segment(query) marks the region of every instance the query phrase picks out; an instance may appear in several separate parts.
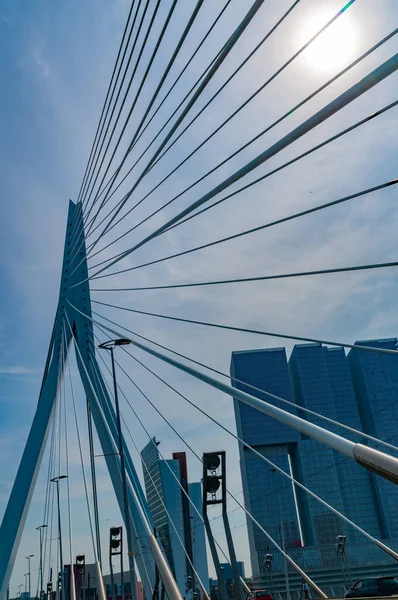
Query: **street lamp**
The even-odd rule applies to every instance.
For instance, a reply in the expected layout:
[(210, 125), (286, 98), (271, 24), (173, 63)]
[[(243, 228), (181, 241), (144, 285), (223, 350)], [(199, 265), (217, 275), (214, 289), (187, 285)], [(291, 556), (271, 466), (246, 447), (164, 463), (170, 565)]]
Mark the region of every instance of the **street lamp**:
[(65, 591), (64, 582), (63, 564), (62, 543), (61, 521), (60, 508), (59, 482), (59, 481), (67, 478), (67, 475), (61, 475), (51, 479), (51, 483), (52, 482), (56, 483), (57, 495), (58, 522), (59, 546), (60, 565), (61, 575), (61, 580), (62, 590)]
[(133, 553), (133, 539), (128, 501), (127, 484), (125, 464), (120, 412), (119, 404), (114, 355), (114, 348), (120, 346), (129, 345), (131, 340), (124, 338), (107, 341), (99, 345), (98, 348), (108, 350), (111, 355), (112, 370), (114, 390), (115, 406), (117, 423), (118, 441), (120, 460), (122, 482), (123, 500), (123, 506), (125, 518), (125, 522), (127, 537), (131, 594), (132, 600), (137, 600), (136, 581)]
[(42, 524), (35, 529), (39, 531), (40, 539), (40, 561), (39, 565), (40, 575), (40, 594), (39, 596), (41, 600), (43, 593), (43, 571), (42, 550), (42, 530), (48, 527), (47, 526), (46, 524)]
[(28, 562), (28, 579), (29, 585), (28, 590), (29, 594), (29, 598), (31, 598), (31, 576), (30, 559), (35, 556), (33, 554), (28, 556), (27, 555), (26, 559)]

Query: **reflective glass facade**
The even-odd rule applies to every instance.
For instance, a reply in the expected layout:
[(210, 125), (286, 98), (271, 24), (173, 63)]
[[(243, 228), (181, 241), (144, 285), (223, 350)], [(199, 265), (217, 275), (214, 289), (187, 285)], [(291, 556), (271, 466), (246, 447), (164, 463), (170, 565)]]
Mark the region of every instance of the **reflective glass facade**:
[[(282, 544), (284, 537), (285, 547), (299, 543), (300, 537), (298, 520), (293, 489), (289, 481), (277, 472), (272, 471), (270, 466), (239, 443), (242, 478), (245, 505), (254, 517), (277, 542)], [(289, 471), (289, 455), (293, 453), (299, 439), (299, 434), (290, 428), (234, 399), (234, 406), (238, 436), (283, 469)], [(284, 348), (277, 349), (233, 352), (231, 363), (231, 376), (256, 387), (293, 402), (288, 367)], [(271, 545), (259, 528), (248, 518), (247, 523), (251, 558), (253, 573), (258, 574), (263, 568), (265, 556)], [(232, 381), (234, 386), (266, 401), (270, 401), (281, 407), (286, 407), (283, 403), (275, 400), (258, 390), (254, 390), (243, 383)]]
[[(347, 359), (343, 348), (327, 348), (317, 344), (295, 345), (288, 363), (284, 348), (234, 352), (231, 361), (231, 377), (293, 402), (293, 408), (232, 379), (232, 385), (348, 438), (358, 440), (351, 432), (298, 409), (304, 407), (350, 427), (364, 431), (381, 438), (392, 439), (397, 430), (398, 404), (398, 362), (395, 356), (352, 350)], [(378, 538), (398, 538), (398, 490), (386, 480), (372, 475), (353, 461), (236, 400), (234, 404), (238, 435), (249, 444), (372, 535)], [(347, 553), (351, 564), (385, 563), (388, 558), (338, 516), (298, 487), (294, 492), (289, 481), (273, 470), (240, 443), (241, 472), (246, 506), (267, 532), (301, 564), (306, 564), (308, 568), (330, 568), (339, 566), (335, 545), (336, 535), (347, 535)], [(264, 573), (264, 556), (268, 549), (274, 553), (273, 569), (283, 570), (283, 562), (266, 537), (249, 519), (248, 528), (253, 575)], [(397, 339), (365, 343), (368, 345), (381, 343), (395, 348)], [(395, 540), (388, 544), (395, 547)]]
[[(157, 534), (174, 575), (176, 578), (176, 574), (173, 557), (173, 550), (171, 544), (172, 537), (171, 532), (172, 527), (169, 521), (165, 507), (165, 505), (168, 509), (163, 481), (165, 474), (165, 470), (161, 468), (161, 462), (157, 448), (157, 443), (154, 437), (145, 447), (142, 451), (141, 454), (146, 495), (149, 508)], [(169, 477), (167, 477), (167, 486), (166, 491), (168, 500), (170, 497), (170, 490)]]
[[(396, 355), (367, 351), (361, 351), (353, 349), (348, 353), (348, 361), (351, 372), (354, 387), (363, 431), (382, 440), (396, 444), (398, 435), (398, 360)], [(383, 530), (383, 537), (398, 539), (398, 487), (379, 476), (371, 475), (373, 490), (376, 501), (380, 508), (381, 526)], [(369, 340), (356, 342), (356, 344), (393, 350), (397, 350), (397, 337), (383, 340)]]
[[(183, 494), (179, 483), (182, 479), (180, 460), (176, 459), (167, 460), (161, 459), (157, 447), (156, 439), (154, 437), (141, 452), (145, 487), (148, 504), (157, 533), (181, 593), (185, 598), (187, 590), (187, 572), (188, 568), (186, 556), (183, 546), (186, 547), (186, 532), (184, 523)], [(189, 503), (188, 508), (187, 522), (191, 534), (194, 566), (206, 590), (209, 591), (209, 582), (204, 523)], [(200, 514), (202, 514), (202, 488), (201, 483), (188, 483), (188, 495)], [(203, 596), (199, 587), (199, 597)]]

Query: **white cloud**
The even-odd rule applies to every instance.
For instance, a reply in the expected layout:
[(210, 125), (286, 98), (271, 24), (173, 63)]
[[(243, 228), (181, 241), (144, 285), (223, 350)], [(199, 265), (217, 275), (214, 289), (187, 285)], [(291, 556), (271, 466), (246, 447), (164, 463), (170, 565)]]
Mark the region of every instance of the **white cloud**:
[(9, 375), (36, 375), (41, 373), (43, 369), (37, 369), (29, 367), (21, 366), (17, 366), (1, 367), (0, 365), (0, 374)]

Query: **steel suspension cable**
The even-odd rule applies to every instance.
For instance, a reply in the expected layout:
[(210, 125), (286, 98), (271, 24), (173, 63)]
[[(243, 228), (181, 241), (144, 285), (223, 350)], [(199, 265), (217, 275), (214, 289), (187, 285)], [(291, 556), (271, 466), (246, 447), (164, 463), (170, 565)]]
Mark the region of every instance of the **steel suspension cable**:
[[(225, 48), (228, 42), (221, 47), (221, 48), (216, 54), (180, 102), (169, 118), (163, 124), (161, 128), (133, 165), (126, 174), (118, 185), (105, 201), (103, 205), (112, 197), (132, 171), (141, 159), (152, 146), (186, 101), (192, 93), (200, 84), (208, 74), (210, 70)], [(184, 72), (186, 70), (196, 54), (227, 7), (231, 0), (228, 0), (226, 4), (214, 22), (181, 72), (171, 87), (156, 111), (135, 142), (138, 142), (155, 115), (162, 105)], [(99, 214), (99, 209), (93, 218), (88, 222), (86, 222), (88, 235), (93, 233), (104, 221), (104, 219), (91, 231), (93, 225)], [(100, 197), (112, 181), (112, 176), (98, 195)], [(131, 146), (131, 150), (135, 144)], [(127, 156), (125, 156), (124, 161)]]
[[(158, 343), (151, 339), (141, 335), (93, 311), (93, 314), (97, 315), (115, 325), (123, 328), (139, 338), (190, 362), (242, 385), (246, 388), (265, 395), (276, 400), (303, 412), (314, 416), (357, 435), (361, 437), (383, 445), (395, 451), (398, 451), (398, 447), (351, 427), (304, 407), (295, 404), (285, 399), (275, 395), (232, 376), (228, 375), (223, 372), (191, 358), (168, 347)], [(118, 334), (115, 330), (111, 329), (104, 324), (97, 321), (91, 317), (92, 322), (98, 327), (106, 329), (114, 334)], [(349, 347), (361, 350), (371, 350), (377, 351), (377, 349), (365, 346), (360, 346), (352, 345)], [(334, 345), (339, 347), (345, 345), (322, 341), (316, 343)], [(83, 315), (85, 314), (69, 303), (72, 308)], [(397, 354), (397, 351), (390, 350), (387, 352)]]
[[(138, 5), (130, 29), (117, 75), (109, 102), (99, 134), (92, 159), (93, 162), (100, 144), (99, 153), (94, 163), (90, 165), (91, 176), (89, 172), (85, 175), (86, 180), (79, 193), (79, 198), (86, 193), (86, 186), (90, 184), (95, 170), (107, 135), (110, 127), (120, 94), (122, 90), (130, 62), (132, 58), (138, 34), (133, 44), (133, 48), (130, 53), (118, 91), (105, 131), (101, 145), (100, 142), (106, 122), (116, 89), (117, 84), (124, 62), (141, 4), (142, 0), (138, 0)], [(76, 245), (76, 236), (78, 219), (75, 213), (71, 239), (71, 252), (72, 256)], [(82, 198), (83, 215), (88, 208), (84, 198)], [(135, 0), (133, 1), (126, 25), (125, 32), (127, 27)], [(92, 150), (93, 151), (95, 141), (94, 139)], [(96, 137), (98, 132), (98, 127), (97, 129)], [(121, 49), (123, 39), (120, 47)]]
[(173, 254), (154, 260), (108, 274), (100, 275), (97, 277), (93, 277), (93, 280), (109, 277), (131, 271), (163, 262), (223, 243), (229, 241), (281, 224), (346, 202), (353, 199), (390, 187), (398, 183), (398, 179), (394, 179), (384, 183), (343, 197), (293, 214), (238, 233), (204, 244)]
[[(129, 145), (127, 153), (131, 152), (137, 140), (137, 138), (154, 103), (167, 77), (196, 18), (204, 0), (197, 0), (197, 3), (172, 55), (154, 92), (137, 127), (132, 140)], [(123, 165), (121, 165), (112, 176), (103, 189), (104, 192), (107, 187), (107, 193), (101, 204), (101, 208), (106, 204), (114, 192), (109, 197), (108, 195), (112, 186), (118, 175)], [(162, 40), (162, 33), (159, 37), (152, 57), (147, 69), (148, 72), (150, 67)], [(172, 5), (165, 23), (163, 33), (165, 32), (168, 24), (176, 5), (176, 0)], [(91, 228), (91, 221), (87, 226), (87, 236)], [(98, 190), (97, 200), (99, 198), (101, 190)], [(135, 101), (131, 108), (131, 113), (135, 105)], [(145, 80), (145, 75), (141, 85), (142, 86)], [(118, 186), (119, 187), (124, 180), (124, 178)]]
[[(136, 145), (156, 115), (175, 87), (210, 34), (231, 2), (231, 0), (226, 0), (225, 4), (191, 56), (177, 77), (145, 126), (139, 135), (131, 149)], [(163, 129), (173, 117), (205, 75), (222, 49), (219, 52), (209, 64), (194, 85), (180, 103), (178, 107), (164, 124), (162, 128)], [(135, 164), (129, 170), (118, 185), (109, 196), (108, 200), (113, 196), (131, 172), (135, 166)], [(97, 229), (102, 222), (89, 232), (93, 233)], [(109, 182), (108, 182), (99, 196), (104, 192)], [(91, 227), (91, 220), (89, 223)], [(161, 131), (158, 134), (160, 135)]]
[[(92, 392), (97, 404), (100, 411), (102, 411), (102, 407), (100, 402), (95, 388), (89, 373), (83, 360), (75, 335), (71, 326), (67, 312), (65, 312), (66, 319), (74, 344), (76, 352), (79, 357), (81, 363), (86, 377)], [(145, 526), (149, 533), (150, 529), (147, 521), (145, 512), (141, 508), (140, 502), (132, 486), (131, 489), (137, 508), (141, 514), (144, 523), (145, 520)], [(138, 536), (134, 520), (131, 520), (134, 535), (136, 536), (135, 539), (138, 540)], [(96, 551), (95, 544), (94, 545), (94, 555), (97, 562), (98, 560)], [(114, 448), (116, 448), (113, 438), (111, 443)]]
[[(180, 543), (187, 559), (191, 566), (198, 580), (199, 584), (203, 591), (207, 600), (210, 600), (203, 584), (189, 556), (184, 543), (178, 533), (177, 529), (171, 516), (167, 508), (155, 483), (154, 482), (146, 464), (144, 460), (142, 459), (142, 463), (148, 475), (149, 476), (157, 494), (165, 510), (168, 518), (175, 532), (176, 536)], [(139, 449), (126, 422), (123, 417), (123, 422), (131, 440), (136, 450), (139, 457), (142, 458)], [(119, 384), (116, 384), (119, 390), (134, 413), (137, 419), (139, 418), (132, 406), (128, 400), (126, 395), (121, 388)], [(108, 368), (104, 360), (102, 359), (107, 368)], [(105, 379), (101, 373), (104, 382)], [(95, 338), (99, 341), (96, 335)], [(146, 429), (145, 430), (148, 435), (149, 435)], [(118, 362), (118, 366), (120, 366)]]
[(83, 191), (87, 175), (91, 166), (91, 160), (96, 151), (98, 145), (97, 140), (102, 136), (103, 125), (100, 132), (101, 123), (104, 116), (104, 122), (106, 121), (108, 112), (112, 101), (115, 88), (120, 75), (121, 69), (128, 44), (130, 38), (128, 38), (123, 56), (120, 63), (118, 73), (117, 73), (109, 103), (107, 109), (106, 107), (114, 78), (124, 42), (127, 32), (134, 5), (136, 0), (132, 0), (125, 27), (123, 33), (121, 43), (120, 43), (116, 59), (110, 81), (101, 113), (99, 121), (90, 152), (80, 189), (78, 195), (78, 203), (81, 199), (81, 195)]
[[(123, 390), (117, 383), (118, 388), (135, 416), (149, 438), (152, 442), (152, 438), (149, 432), (131, 404)], [(167, 463), (169, 469), (177, 483), (193, 508), (203, 523), (203, 517), (196, 507), (176, 476)], [(169, 421), (159, 412), (159, 414), (172, 429), (176, 434), (198, 459), (201, 461), (199, 456), (187, 443), (173, 427)], [(145, 394), (123, 369), (118, 361), (116, 362), (118, 366), (127, 376), (143, 397), (157, 410), (156, 408)], [(230, 562), (228, 557), (215, 539), (216, 544), (229, 564)], [(158, 452), (162, 459), (165, 460), (160, 450), (158, 448)], [(125, 421), (124, 422), (131, 438), (133, 439)]]
[[(398, 27), (380, 41), (337, 74), (288, 111), (235, 151), (198, 179), (191, 184), (161, 207), (136, 224), (127, 231), (105, 246), (100, 250), (92, 254), (88, 250), (88, 255), (95, 256), (115, 243), (137, 228), (198, 184), (264, 135), (289, 116), (295, 112), (322, 91), (381, 46), (398, 33)], [(229, 121), (225, 121), (218, 127), (202, 142), (162, 180), (144, 196), (143, 201), (158, 188), (184, 164), (216, 134)], [(112, 225), (109, 229), (107, 233), (111, 230), (126, 216), (134, 209), (130, 209), (127, 213)], [(231, 120), (235, 114), (228, 119)]]
[[(111, 397), (113, 393), (105, 377), (103, 377), (103, 373), (98, 364), (99, 373), (101, 374), (102, 378), (105, 383), (107, 390)], [(112, 376), (111, 368), (109, 368), (101, 354), (98, 354), (103, 364), (107, 370), (110, 376)], [(101, 327), (97, 325), (98, 329), (106, 335), (109, 340), (110, 338), (109, 334), (104, 331)], [(117, 385), (119, 390), (126, 400), (126, 395), (118, 383)], [(128, 426), (122, 414), (121, 417), (126, 428), (128, 431)], [(222, 517), (222, 514), (218, 517), (214, 517), (208, 521), (211, 522), (218, 519)], [(100, 338), (94, 333), (94, 337), (99, 344)], [(237, 511), (239, 509), (233, 509), (235, 510), (228, 511), (227, 514), (230, 514)], [(93, 356), (97, 356), (95, 352), (95, 347), (93, 343)], [(243, 493), (242, 489), (238, 494), (238, 495)], [(103, 390), (102, 382), (101, 387)], [(134, 358), (136, 359), (138, 363), (138, 359)]]
[[(86, 194), (87, 200), (87, 204), (89, 203), (98, 177), (100, 173), (118, 122), (133, 82), (136, 73), (151, 30), (159, 8), (160, 0), (157, 0), (149, 25), (131, 75), (129, 81), (128, 85), (123, 98), (122, 104), (119, 110), (117, 118), (112, 129), (111, 134), (102, 157), (95, 179), (90, 191)], [(126, 70), (126, 74), (136, 46), (146, 15), (151, 0), (147, 0), (143, 11), (129, 59)], [(121, 138), (126, 128), (131, 115), (131, 113), (129, 113), (118, 139), (112, 155), (112, 159), (120, 143)], [(86, 214), (86, 218), (87, 220), (97, 199), (95, 195), (92, 204)], [(104, 180), (103, 176), (98, 189), (100, 189)], [(106, 177), (107, 170), (106, 169), (105, 176)]]
[[(307, 582), (316, 592), (321, 597), (326, 597), (320, 589), (298, 566), (278, 545), (274, 540), (268, 533), (263, 530), (269, 540), (275, 545), (277, 549), (281, 551), (283, 555), (298, 572), (304, 577)], [(202, 460), (198, 454), (194, 451), (181, 434), (179, 434), (167, 419), (160, 413), (162, 417), (165, 421), (173, 430), (183, 442), (193, 453), (198, 460), (202, 463)], [(188, 495), (180, 484), (181, 488), (185, 494), (187, 498), (191, 503), (202, 520), (204, 519), (201, 514), (190, 500)], [(147, 399), (146, 395), (125, 372), (125, 373), (133, 384), (140, 392), (143, 396)], [(129, 402), (128, 403), (139, 421), (142, 425), (142, 422)], [(227, 489), (227, 494), (235, 500), (235, 496)], [(252, 516), (250, 512), (245, 510), (245, 512), (256, 522)], [(148, 431), (147, 433), (151, 440), (152, 439)], [(161, 452), (158, 450), (160, 455), (162, 456)], [(175, 475), (176, 481), (178, 481), (177, 477)], [(173, 471), (170, 469), (171, 473)], [(224, 556), (226, 554), (223, 552)]]
[[(352, 0), (331, 19), (313, 36), (283, 65), (235, 111), (219, 126), (192, 152), (181, 162), (164, 178), (124, 215), (125, 216), (129, 214), (151, 194), (157, 189), (188, 160), (210, 139), (230, 121), (249, 103), (290, 64), (320, 35), (339, 17), (340, 17), (355, 0)], [(202, 177), (196, 181), (170, 201), (129, 230), (125, 235), (130, 232), (157, 213), (216, 170), (223, 164), (253, 142), (253, 140), (246, 145)], [(296, 6), (296, 1), (288, 10), (254, 50), (254, 53)], [(240, 66), (196, 116), (194, 120), (197, 118), (230, 81), (245, 63), (245, 60)], [(168, 150), (171, 146), (170, 145), (151, 167), (152, 168)], [(277, 122), (265, 130), (269, 131)], [(116, 226), (121, 220), (120, 218), (112, 227)], [(286, 116), (290, 115), (294, 111), (289, 111)], [(182, 133), (194, 122), (192, 121)], [(174, 144), (178, 138), (176, 138), (173, 143)], [(119, 239), (125, 236), (120, 236)], [(301, 104), (296, 107), (297, 109)]]
[(398, 266), (398, 261), (379, 263), (325, 269), (319, 270), (295, 272), (261, 276), (244, 278), (236, 278), (224, 280), (207, 281), (188, 283), (164, 285), (135, 287), (127, 288), (95, 288), (91, 289), (92, 292), (139, 291), (189, 288), (194, 287), (200, 287), (238, 283), (245, 283), (272, 280), (288, 279), (318, 275), (333, 274), (339, 273), (365, 271), (379, 269), (389, 268)]
[[(301, 0), (296, 0), (278, 22), (255, 48), (248, 57), (226, 81), (221, 87), (210, 99), (170, 144), (159, 157), (151, 168), (151, 170), (191, 126), (221, 92), (232, 79), (239, 70), (243, 67), (246, 62), (261, 46), (269, 37), (272, 33), (283, 21), (298, 3)], [(314, 41), (348, 9), (356, 0), (348, 0), (350, 1), (316, 33), (285, 63), (251, 96), (246, 101), (237, 111), (238, 113), (245, 106), (277, 77), (284, 70)]]
[[(363, 533), (367, 537), (373, 541), (379, 547), (397, 560), (398, 556), (395, 552), (371, 536), (366, 532), (357, 526), (348, 519), (342, 515), (335, 509), (319, 498), (304, 486), (294, 479), (288, 474), (284, 471), (278, 467), (277, 467), (270, 461), (258, 453), (260, 457), (266, 460), (266, 462), (277, 468), (276, 469), (280, 472), (288, 477), (294, 484), (299, 486), (319, 500), (326, 506), (331, 510), (340, 516), (355, 528)], [(154, 356), (158, 358), (162, 358), (169, 364), (178, 367), (178, 362), (170, 360), (163, 356), (158, 353), (154, 352), (147, 348), (142, 345), (132, 341), (133, 344), (137, 347), (148, 352)], [(123, 371), (136, 387), (142, 392), (124, 369), (122, 369)], [(192, 370), (183, 368), (188, 373), (193, 374)], [(287, 559), (294, 564), (292, 560), (286, 555)], [(219, 389), (223, 391), (222, 387), (216, 386)], [(187, 447), (192, 449), (187, 443)], [(246, 511), (248, 515), (250, 515), (249, 511)], [(122, 368), (120, 364), (118, 363), (119, 367)], [(110, 328), (105, 327), (106, 330)], [(258, 452), (254, 450), (255, 454)], [(241, 441), (243, 444), (243, 440), (238, 440)], [(112, 329), (112, 333), (115, 333)], [(206, 381), (204, 378), (202, 381)], [(176, 433), (181, 437), (180, 434)], [(236, 389), (236, 394), (238, 391)], [(176, 430), (173, 428), (174, 432)], [(270, 538), (269, 534), (265, 534), (269, 536)]]
[[(144, 315), (157, 317), (180, 322), (189, 323), (222, 329), (239, 332), (291, 340), (294, 341), (300, 341), (327, 345), (355, 349), (355, 350), (397, 355), (398, 351), (385, 348), (378, 348), (369, 346), (350, 344), (346, 342), (339, 342), (310, 337), (296, 336), (266, 331), (249, 328), (238, 327), (203, 321), (187, 319), (180, 317), (176, 317), (143, 311), (138, 310), (93, 300), (92, 302), (117, 309)], [(93, 311), (94, 314), (112, 323), (117, 326), (121, 326), (125, 330), (138, 335), (123, 325), (116, 323), (110, 319)], [(67, 301), (75, 310), (80, 311)]]
[[(191, 204), (174, 217), (170, 219), (163, 225), (117, 257), (110, 260), (109, 264), (95, 272), (94, 276), (109, 268), (133, 252), (164, 232), (164, 231), (201, 206), (262, 164), (336, 113), (344, 107), (393, 73), (398, 69), (398, 54), (396, 54), (374, 70), (349, 89), (312, 116), (288, 134), (272, 145), (200, 198)], [(372, 118), (370, 115), (364, 122)], [(389, 108), (385, 106), (384, 111)]]
[[(326, 417), (308, 409), (305, 409), (285, 399), (280, 399), (280, 401), (291, 406), (296, 409), (300, 409), (308, 414), (312, 414), (319, 418), (357, 434), (362, 437), (367, 437), (379, 443), (379, 440), (370, 436), (360, 435), (363, 433), (359, 431)], [(175, 388), (132, 354), (124, 348), (127, 353), (136, 362), (174, 392), (189, 403), (192, 404), (190, 400), (183, 395)], [(241, 384), (251, 390), (254, 390), (266, 395), (268, 394), (261, 389), (246, 383), (238, 379), (226, 375), (221, 372), (214, 369), (210, 369), (220, 374), (225, 377)], [(173, 427), (172, 425), (157, 408), (155, 404), (146, 396), (146, 399), (151, 406), (179, 437), (179, 433)], [(333, 461), (328, 467), (318, 470), (307, 475), (307, 479), (308, 479), (315, 475), (328, 469), (349, 459), (348, 456), (337, 463)], [(315, 453), (320, 451), (320, 449), (316, 450), (311, 450), (310, 452), (302, 454), (302, 458), (310, 455), (314, 455)], [(109, 335), (102, 327), (97, 324), (98, 329), (110, 339)], [(128, 374), (117, 361), (118, 366), (131, 381), (135, 385)], [(397, 452), (398, 448), (389, 444), (385, 444)], [(119, 388), (128, 403), (129, 401), (121, 388)], [(104, 359), (102, 359), (109, 373), (112, 373), (104, 361)], [(197, 405), (194, 405), (198, 411), (203, 412)], [(286, 489), (289, 484), (277, 489)], [(94, 337), (99, 341), (99, 340), (94, 333)], [(207, 413), (202, 413), (207, 417)], [(241, 438), (237, 438), (239, 442)], [(235, 511), (228, 511), (228, 513)], [(205, 367), (209, 369), (211, 367)]]
[[(293, 484), (299, 487), (355, 529), (386, 552), (391, 556), (398, 560), (398, 554), (375, 538), (320, 497), (285, 471), (263, 455), (250, 445), (223, 425), (216, 419), (212, 417), (206, 412), (172, 386), (164, 379), (148, 368), (140, 361), (124, 348), (125, 352), (150, 372), (189, 404), (235, 439), (246, 447), (259, 458), (275, 469)], [(199, 456), (195, 453), (186, 441), (178, 434), (173, 426), (163, 417), (169, 425), (177, 434), (192, 452), (201, 460)], [(135, 386), (133, 381), (123, 367), (118, 363), (119, 367)], [(156, 408), (156, 410), (161, 416), (161, 411)], [(140, 389), (139, 391), (146, 397)], [(154, 404), (148, 400), (152, 406)]]
[[(127, 118), (126, 125), (130, 118), (143, 87), (156, 55), (163, 39), (165, 33), (167, 29), (178, 0), (173, 0), (173, 4), (172, 4), (166, 19), (162, 30), (159, 36), (152, 55), (131, 107)], [(107, 200), (108, 195), (131, 149), (131, 143), (120, 164), (106, 185), (107, 191), (101, 203), (99, 210), (97, 212), (97, 216)], [(110, 167), (116, 152), (118, 145), (122, 138), (125, 128), (123, 128), (119, 138), (118, 143), (113, 152), (102, 180), (93, 204), (95, 203), (99, 196), (102, 186)]]
[[(196, 212), (185, 218), (176, 220), (176, 222), (166, 228), (160, 233), (155, 236), (160, 235), (169, 231), (175, 227), (183, 224), (189, 220), (216, 206), (250, 188), (258, 183), (279, 172), (313, 153), (370, 121), (390, 110), (398, 105), (398, 101), (395, 101), (352, 125), (311, 148), (270, 171), (258, 178), (227, 195), (210, 205), (200, 211)], [(89, 269), (94, 269), (113, 260), (115, 264), (119, 259), (124, 258), (125, 252), (122, 252), (109, 259), (104, 260), (89, 267)], [(128, 231), (128, 233), (149, 219), (153, 214), (143, 220)], [(113, 244), (109, 244), (102, 249), (104, 250)], [(95, 273), (93, 276), (87, 279), (96, 278)], [(100, 271), (104, 270), (109, 267), (107, 266)], [(189, 210), (188, 213), (194, 212)], [(170, 201), (174, 202), (174, 198)], [(125, 273), (125, 270), (120, 271)], [(124, 236), (120, 236), (119, 239)]]
[[(96, 359), (97, 355), (95, 349), (94, 343), (93, 345), (93, 350), (92, 354), (93, 358), (93, 365), (95, 365), (94, 376), (102, 392), (104, 398), (106, 398), (106, 393), (103, 384), (104, 383), (107, 389), (107, 393), (109, 394), (109, 397), (112, 397), (112, 391), (106, 380), (103, 376), (99, 365)], [(153, 586), (151, 581), (149, 575), (145, 560), (143, 560), (144, 569), (146, 578), (151, 592), (153, 591)], [(111, 372), (100, 352), (98, 355), (110, 373)], [(122, 414), (121, 418), (127, 430), (127, 425)], [(141, 550), (140, 553), (143, 557), (143, 553)], [(94, 333), (92, 334), (96, 337)], [(137, 552), (134, 553), (137, 555)]]
[[(246, 444), (237, 436), (225, 428), (195, 404), (190, 401), (187, 397), (182, 394), (175, 388), (132, 354), (125, 349), (125, 350), (133, 360), (139, 364), (178, 395), (191, 404), (200, 412), (213, 421), (228, 432), (240, 442)], [(334, 461), (328, 466), (308, 474), (306, 477), (308, 479), (336, 465), (336, 466), (350, 459), (347, 457), (336, 463)], [(314, 414), (318, 417), (324, 418), (329, 422), (355, 432), (360, 435), (362, 432), (354, 430), (337, 422), (311, 411), (307, 410), (305, 411)], [(240, 383), (251, 389), (254, 389), (259, 392), (264, 393), (264, 391), (232, 377), (230, 379)], [(300, 456), (303, 458), (320, 451), (318, 450), (313, 450)], [(284, 402), (293, 406), (297, 409), (303, 408), (295, 404), (284, 399)], [(288, 488), (290, 485), (289, 483), (277, 488), (280, 490)], [(153, 407), (157, 412), (156, 406), (148, 399), (148, 400)], [(275, 492), (271, 492), (264, 497), (272, 496)], [(388, 445), (394, 450), (398, 450), (395, 446)], [(229, 379), (229, 376), (219, 372), (222, 375)], [(235, 511), (228, 511), (228, 514), (233, 512)], [(119, 367), (123, 370), (119, 363), (118, 362)], [(248, 446), (250, 450), (252, 448)], [(101, 327), (98, 328), (102, 330)], [(127, 376), (127, 373), (124, 371)]]
[[(133, 192), (148, 172), (150, 167), (159, 155), (174, 133), (206, 87), (214, 75), (220, 67), (235, 45), (243, 33), (251, 23), (254, 17), (263, 4), (265, 0), (254, 0), (253, 4), (241, 22), (224, 46), (221, 52), (213, 64), (211, 68), (203, 80), (198, 87), (190, 100), (151, 158), (137, 179), (133, 187), (119, 205), (108, 223), (100, 235), (101, 238), (119, 213)], [(98, 240), (92, 244), (93, 246), (97, 243)]]
[[(255, 47), (240, 64), (228, 78), (227, 80), (210, 99), (200, 111), (171, 144), (172, 146), (190, 126), (213, 101), (244, 66), (262, 46), (281, 24), (298, 4), (302, 0), (295, 0), (291, 6)], [(142, 157), (148, 150), (153, 143), (164, 129), (167, 124), (166, 122), (155, 138), (147, 148), (146, 148), (137, 161), (129, 171), (126, 176), (130, 173)], [(171, 146), (169, 146), (156, 160), (149, 169), (148, 172), (152, 169), (155, 164), (161, 159)], [(128, 214), (155, 190), (151, 190), (141, 201), (128, 211)], [(104, 222), (117, 207), (115, 207), (103, 219), (96, 228)], [(171, 174), (155, 187), (156, 190)], [(120, 220), (113, 224), (113, 228)], [(175, 112), (174, 112), (171, 118), (174, 116)], [(88, 229), (88, 234), (91, 232)], [(350, 0), (353, 2), (356, 0)], [(133, 141), (131, 147), (133, 146)]]
[[(59, 377), (61, 365), (59, 365), (57, 377), (57, 387), (53, 410), (54, 434), (54, 439), (53, 462), (51, 468), (51, 475), (50, 480), (56, 476), (57, 452), (58, 437), (59, 431), (58, 427), (59, 413), (58, 407), (59, 403)], [(53, 537), (54, 515), (55, 495), (54, 486), (51, 486), (51, 507), (50, 530), (48, 566), (49, 570), (48, 581), (52, 584), (52, 569), (53, 559), (52, 555)], [(57, 560), (58, 562), (58, 553), (56, 550)], [(63, 339), (61, 336), (61, 344)], [(59, 465), (58, 467), (58, 475), (59, 473)]]

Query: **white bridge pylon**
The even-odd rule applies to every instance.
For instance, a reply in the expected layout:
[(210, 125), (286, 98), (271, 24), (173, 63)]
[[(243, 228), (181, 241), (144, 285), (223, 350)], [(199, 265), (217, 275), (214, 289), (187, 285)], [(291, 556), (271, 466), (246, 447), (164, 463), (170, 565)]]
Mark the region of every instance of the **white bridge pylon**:
[[(68, 215), (59, 299), (37, 408), (0, 529), (0, 600), (5, 600), (8, 586), (45, 448), (53, 416), (58, 384), (63, 375), (61, 356), (67, 356), (73, 336), (76, 342), (76, 357), (81, 378), (109, 473), (122, 515), (124, 514), (120, 462), (118, 451), (116, 417), (112, 404), (92, 350), (94, 341), (92, 321), (73, 310), (66, 315), (67, 300), (91, 317), (90, 293), (88, 283), (72, 287), (77, 283), (88, 277), (82, 210), (81, 203), (76, 204), (70, 201)], [(155, 582), (155, 564), (154, 557), (169, 597), (182, 598), (153, 534), (153, 528), (147, 503), (127, 446), (123, 441), (128, 481), (128, 494), (132, 528), (134, 537), (133, 550), (147, 599), (152, 596), (151, 584)], [(80, 251), (71, 260), (72, 239), (80, 245)], [(150, 546), (152, 553), (141, 553), (141, 545)], [(74, 269), (77, 263), (81, 263), (75, 272)]]

